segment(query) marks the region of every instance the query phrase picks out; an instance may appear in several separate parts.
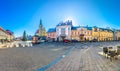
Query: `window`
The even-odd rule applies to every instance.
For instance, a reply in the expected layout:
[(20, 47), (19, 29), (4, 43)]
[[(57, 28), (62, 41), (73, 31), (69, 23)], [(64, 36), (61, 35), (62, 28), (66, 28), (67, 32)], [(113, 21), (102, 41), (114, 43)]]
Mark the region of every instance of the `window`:
[(94, 28), (94, 32), (97, 32), (97, 28)]
[(60, 32), (59, 31), (58, 27), (57, 29), (56, 27), (56, 33)]
[(75, 34), (76, 36), (76, 31)]
[(82, 33), (84, 34), (84, 30)]
[(71, 27), (69, 27), (68, 30), (71, 30)]
[(65, 31), (65, 28), (61, 28), (61, 31)]
[(65, 34), (65, 28), (61, 28), (61, 34)]
[(88, 33), (91, 34), (91, 32)]
[(73, 31), (72, 34), (73, 35), (74, 35)]

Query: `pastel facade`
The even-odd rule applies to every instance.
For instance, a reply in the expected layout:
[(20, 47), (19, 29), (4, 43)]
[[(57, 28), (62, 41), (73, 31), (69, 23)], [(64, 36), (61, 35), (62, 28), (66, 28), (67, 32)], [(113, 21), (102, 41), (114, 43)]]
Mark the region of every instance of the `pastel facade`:
[[(52, 38), (53, 40), (53, 38), (57, 41), (61, 41), (65, 39), (72, 40), (84, 41), (88, 40), (88, 41), (92, 40), (92, 30), (91, 32), (92, 28), (92, 27), (85, 26), (81, 26), (75, 27), (72, 25), (72, 21), (71, 20), (67, 20), (69, 21), (59, 23), (56, 27), (56, 28), (49, 29), (47, 33), (47, 37)], [(54, 33), (54, 37), (53, 35)]]
[(47, 38), (50, 39), (54, 41), (56, 38), (56, 29), (54, 28), (50, 28), (47, 33)]
[(71, 36), (73, 37), (71, 37), (73, 41), (74, 40), (84, 41), (88, 41), (92, 40), (92, 34), (91, 27), (82, 27), (78, 26), (80, 27), (72, 27), (72, 31), (71, 29), (72, 33), (72, 35)]
[(92, 39), (94, 40), (98, 40), (99, 38), (99, 34), (100, 36), (99, 32), (99, 28), (92, 28)]
[(6, 41), (5, 42), (13, 40), (14, 38), (13, 32), (12, 32), (9, 30), (4, 30), (1, 26), (0, 29), (0, 42), (4, 43), (2, 42)]
[[(51, 32), (51, 31), (48, 31), (51, 30), (51, 29), (48, 30), (47, 34), (47, 37), (52, 38), (54, 38), (56, 40), (63, 41), (61, 40), (67, 39), (71, 40), (86, 41), (90, 41), (94, 40), (99, 41), (109, 41), (116, 40), (120, 40), (120, 31), (116, 31), (116, 32), (113, 30), (109, 28), (101, 28), (94, 26), (95, 27), (83, 26), (74, 26), (72, 25), (72, 21), (71, 21), (67, 20), (69, 21), (59, 23), (54, 29), (53, 27), (54, 31)], [(54, 33), (54, 37), (53, 35)], [(114, 39), (115, 38), (117, 39)]]
[(103, 28), (93, 27), (92, 30), (92, 39), (94, 39), (98, 41), (109, 41), (113, 40), (114, 36), (114, 35), (112, 30)]
[(0, 39), (4, 39), (4, 41), (7, 37), (8, 39), (8, 34), (1, 26), (0, 28)]
[(14, 38), (13, 32), (9, 31), (11, 30), (6, 30), (7, 34), (8, 32), (7, 38), (8, 36), (7, 40), (9, 41), (12, 41)]
[(120, 30), (117, 30), (116, 33), (116, 40), (120, 40)]
[(102, 29), (104, 28), (100, 29), (99, 33), (100, 33), (99, 41), (112, 41), (114, 37), (113, 35), (113, 31), (109, 29)]
[(68, 20), (67, 22), (63, 23), (63, 22), (58, 24), (56, 27), (56, 40), (61, 41), (64, 39), (68, 39), (71, 40), (71, 31), (72, 25), (72, 21), (70, 21)]

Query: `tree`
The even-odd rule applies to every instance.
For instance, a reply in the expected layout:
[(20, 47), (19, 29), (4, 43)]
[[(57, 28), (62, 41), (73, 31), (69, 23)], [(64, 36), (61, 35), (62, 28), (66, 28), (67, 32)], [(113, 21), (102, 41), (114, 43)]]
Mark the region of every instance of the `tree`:
[(23, 39), (21, 40), (26, 41), (27, 41), (27, 35), (25, 30), (23, 33)]

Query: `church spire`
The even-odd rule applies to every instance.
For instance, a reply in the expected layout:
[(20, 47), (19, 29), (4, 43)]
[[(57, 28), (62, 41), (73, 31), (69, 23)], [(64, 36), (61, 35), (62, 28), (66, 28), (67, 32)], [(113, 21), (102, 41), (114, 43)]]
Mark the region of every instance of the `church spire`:
[(40, 18), (40, 22), (39, 26), (42, 26), (42, 20)]
[(43, 29), (42, 20), (40, 18), (39, 30), (39, 36), (42, 36)]
[(39, 37), (46, 36), (46, 32), (45, 28), (42, 23), (42, 20), (40, 19), (39, 27), (37, 33), (37, 34)]

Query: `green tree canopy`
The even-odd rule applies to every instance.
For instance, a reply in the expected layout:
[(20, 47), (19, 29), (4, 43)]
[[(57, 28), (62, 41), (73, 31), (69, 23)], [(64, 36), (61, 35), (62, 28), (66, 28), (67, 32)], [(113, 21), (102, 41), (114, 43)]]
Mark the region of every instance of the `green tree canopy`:
[(26, 41), (27, 41), (27, 35), (25, 30), (23, 33), (23, 39), (21, 40)]

